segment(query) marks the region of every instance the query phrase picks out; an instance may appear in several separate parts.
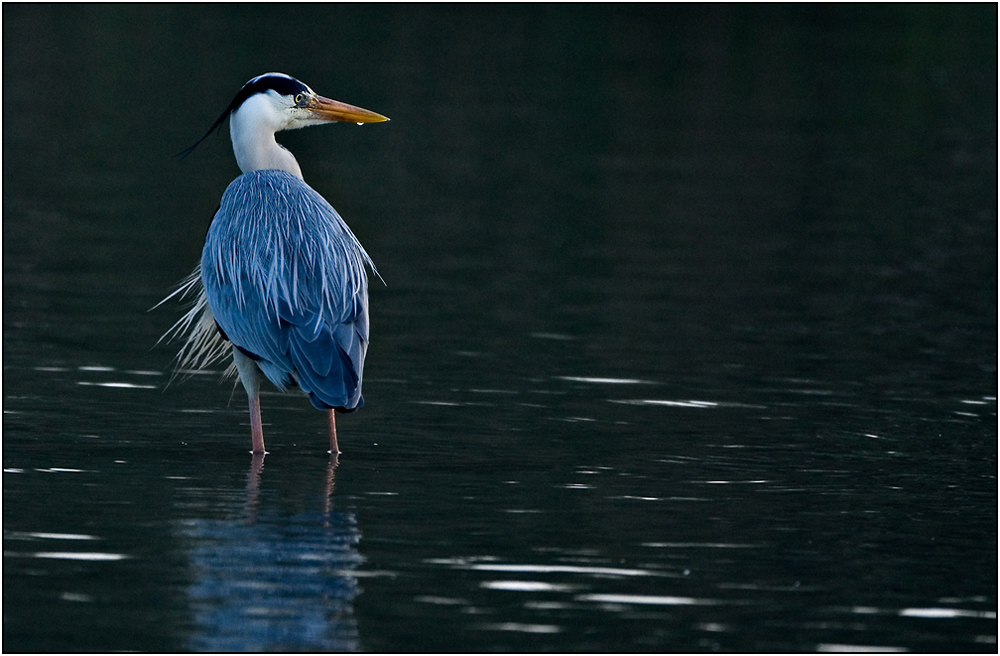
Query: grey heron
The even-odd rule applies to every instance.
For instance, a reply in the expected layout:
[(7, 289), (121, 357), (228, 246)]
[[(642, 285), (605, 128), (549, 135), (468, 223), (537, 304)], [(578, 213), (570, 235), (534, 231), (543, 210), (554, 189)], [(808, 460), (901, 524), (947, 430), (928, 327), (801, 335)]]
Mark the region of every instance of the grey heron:
[(232, 353), (233, 366), (248, 396), (253, 454), (265, 454), (259, 390), (265, 377), (281, 391), (297, 385), (307, 396), (314, 407), (327, 411), (331, 455), (338, 455), (335, 411), (349, 412), (361, 407), (363, 366), (369, 338), (369, 321), (366, 265), (378, 274), (365, 250), (333, 207), (304, 181), (297, 159), (275, 140), (275, 132), (337, 121), (361, 124), (388, 121), (380, 114), (320, 96), (305, 84), (285, 74), (271, 72), (253, 78), (244, 85), (209, 131), (184, 154), (191, 151), (229, 118), (233, 150), (242, 174), (228, 186), (207, 232), (201, 260), (192, 274), (168, 297), (195, 295), (193, 306), (163, 337), (182, 336), (185, 340), (176, 360), (178, 371), (203, 369)]

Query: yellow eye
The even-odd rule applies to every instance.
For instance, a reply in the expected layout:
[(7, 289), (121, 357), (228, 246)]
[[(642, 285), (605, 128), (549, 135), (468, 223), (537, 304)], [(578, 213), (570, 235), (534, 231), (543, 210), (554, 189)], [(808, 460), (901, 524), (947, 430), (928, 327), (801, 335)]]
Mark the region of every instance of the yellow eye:
[(301, 105), (304, 103), (305, 99), (305, 95), (301, 93), (300, 93), (295, 96), (295, 101), (296, 105)]

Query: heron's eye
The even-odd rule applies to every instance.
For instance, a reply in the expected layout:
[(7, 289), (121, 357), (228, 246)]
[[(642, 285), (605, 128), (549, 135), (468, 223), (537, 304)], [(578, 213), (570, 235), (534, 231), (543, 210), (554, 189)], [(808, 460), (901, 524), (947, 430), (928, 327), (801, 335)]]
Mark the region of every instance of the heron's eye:
[(301, 106), (305, 104), (306, 98), (305, 94), (301, 93), (300, 93), (295, 96), (295, 103), (297, 106)]

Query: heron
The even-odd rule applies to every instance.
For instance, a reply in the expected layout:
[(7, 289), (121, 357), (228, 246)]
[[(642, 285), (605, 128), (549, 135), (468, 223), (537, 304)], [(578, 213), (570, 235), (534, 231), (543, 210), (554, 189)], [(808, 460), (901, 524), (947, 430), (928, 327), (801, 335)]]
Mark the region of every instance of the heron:
[(390, 120), (378, 113), (320, 96), (304, 83), (284, 73), (270, 72), (248, 80), (209, 131), (181, 155), (188, 154), (228, 119), (234, 155), (242, 173), (226, 189), (207, 233), (200, 263), (167, 299), (194, 296), (192, 307), (162, 337), (184, 339), (177, 357), (177, 371), (197, 371), (232, 355), (227, 374), (237, 373), (248, 397), (253, 455), (265, 455), (259, 388), (265, 378), (281, 391), (297, 386), (315, 407), (327, 412), (331, 457), (339, 454), (335, 412), (351, 412), (363, 406), (362, 385), (363, 367), (369, 339), (368, 268), (379, 275), (368, 254), (336, 210), (304, 181), (297, 159), (274, 139), (277, 132), (332, 122), (373, 123)]

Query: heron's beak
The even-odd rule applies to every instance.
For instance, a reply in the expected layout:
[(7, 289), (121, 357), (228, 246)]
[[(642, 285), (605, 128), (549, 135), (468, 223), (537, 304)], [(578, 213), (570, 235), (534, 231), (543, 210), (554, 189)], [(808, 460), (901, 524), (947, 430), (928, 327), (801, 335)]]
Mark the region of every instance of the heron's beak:
[(317, 96), (305, 106), (310, 110), (314, 118), (331, 121), (362, 123), (368, 123), (383, 122), (391, 119), (371, 111), (334, 100), (320, 96)]

